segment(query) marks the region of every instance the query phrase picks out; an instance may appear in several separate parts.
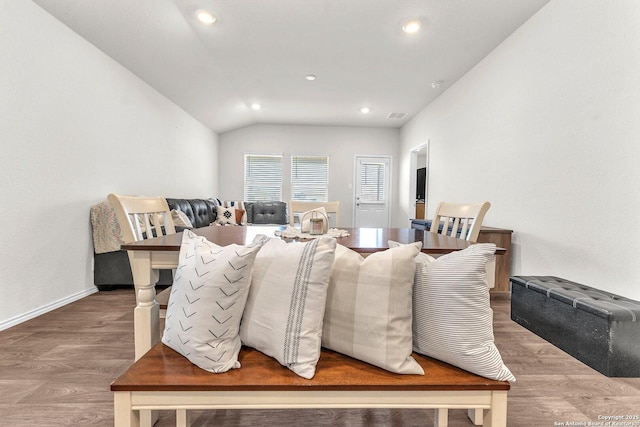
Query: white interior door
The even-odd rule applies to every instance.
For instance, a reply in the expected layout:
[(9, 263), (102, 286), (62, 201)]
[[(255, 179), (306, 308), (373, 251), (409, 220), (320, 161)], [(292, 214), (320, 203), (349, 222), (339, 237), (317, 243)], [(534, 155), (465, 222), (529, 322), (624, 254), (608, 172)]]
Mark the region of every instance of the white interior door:
[(355, 227), (371, 227), (384, 228), (389, 227), (390, 219), (390, 195), (391, 159), (389, 156), (356, 156), (355, 161), (354, 212), (354, 223)]

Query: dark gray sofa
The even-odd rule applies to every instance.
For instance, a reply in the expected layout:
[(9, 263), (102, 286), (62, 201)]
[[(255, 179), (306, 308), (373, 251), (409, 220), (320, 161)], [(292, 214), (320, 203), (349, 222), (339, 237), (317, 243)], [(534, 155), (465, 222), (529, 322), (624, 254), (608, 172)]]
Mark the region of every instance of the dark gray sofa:
[[(115, 251), (103, 253), (94, 253), (94, 284), (101, 291), (111, 290), (115, 288), (124, 286), (129, 287), (133, 286), (133, 280), (128, 257), (126, 251)], [(179, 210), (186, 214), (194, 228), (206, 227), (217, 220), (217, 203), (211, 199), (192, 199), (166, 198), (169, 208)], [(250, 203), (245, 201), (244, 206), (247, 213), (247, 224), (274, 224), (283, 225), (288, 224), (287, 209), (287, 203), (279, 201), (263, 201)], [(169, 286), (172, 282), (172, 270), (161, 270), (157, 286)], [(177, 232), (183, 231), (184, 227), (176, 227)]]

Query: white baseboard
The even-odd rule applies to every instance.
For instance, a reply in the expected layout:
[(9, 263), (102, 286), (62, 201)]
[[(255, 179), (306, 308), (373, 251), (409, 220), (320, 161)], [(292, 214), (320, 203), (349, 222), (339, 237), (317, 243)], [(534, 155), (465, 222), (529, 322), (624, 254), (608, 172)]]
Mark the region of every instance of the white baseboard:
[(83, 298), (99, 291), (94, 287), (66, 297), (46, 305), (27, 312), (4, 321), (0, 322), (0, 331), (4, 330), (56, 309)]

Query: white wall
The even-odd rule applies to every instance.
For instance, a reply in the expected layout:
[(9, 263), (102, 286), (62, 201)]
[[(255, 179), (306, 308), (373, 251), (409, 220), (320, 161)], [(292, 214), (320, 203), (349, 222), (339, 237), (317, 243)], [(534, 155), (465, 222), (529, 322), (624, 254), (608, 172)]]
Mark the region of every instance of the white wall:
[(92, 267), (92, 244), (89, 220), (89, 206), (105, 199), (109, 192), (129, 194), (192, 196), (211, 196), (217, 192), (217, 135), (187, 114), (31, 2), (20, 0), (0, 1), (0, 139), (2, 146), (0, 157), (0, 199), (2, 203), (2, 244), (0, 248), (0, 329), (94, 291)]
[[(341, 201), (340, 227), (348, 227), (352, 225), (353, 204), (353, 172), (355, 155), (392, 155), (392, 180), (393, 190), (391, 218), (392, 225), (407, 227), (408, 221), (397, 214), (397, 163), (399, 143), (399, 129), (353, 127), (286, 125), (253, 125), (219, 135), (219, 150), (220, 158), (225, 160), (219, 165), (220, 177), (220, 197), (227, 200), (241, 200), (243, 196), (243, 168), (244, 154), (252, 153), (269, 154), (284, 154), (283, 165), (290, 165), (290, 155), (330, 155), (330, 178), (329, 199)], [(289, 167), (283, 167), (283, 200), (288, 201), (290, 197), (290, 180)], [(399, 217), (402, 222), (398, 225)]]
[[(463, 202), (489, 200), (493, 204), (485, 219), (485, 224), (514, 229), (513, 274), (555, 275), (640, 300), (640, 244), (637, 214), (640, 210), (640, 30), (640, 2), (629, 0), (610, 2), (599, 0), (553, 0), (472, 70), (402, 128), (402, 166), (408, 168), (409, 150), (430, 139), (429, 217), (439, 201)], [(408, 195), (408, 177), (401, 177), (400, 191)], [(411, 212), (407, 201), (403, 207), (405, 217)]]

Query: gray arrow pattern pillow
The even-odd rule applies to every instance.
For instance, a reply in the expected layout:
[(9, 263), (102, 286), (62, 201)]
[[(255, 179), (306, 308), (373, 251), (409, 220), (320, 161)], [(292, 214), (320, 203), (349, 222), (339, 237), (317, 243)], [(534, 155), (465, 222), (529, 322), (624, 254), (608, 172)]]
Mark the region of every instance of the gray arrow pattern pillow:
[(251, 246), (232, 245), (221, 247), (187, 230), (183, 234), (178, 266), (168, 305), (164, 331), (162, 342), (187, 358), (201, 369), (216, 373), (225, 372), (233, 368), (239, 368), (238, 354), (241, 346), (239, 335), (239, 327), (248, 294), (252, 270), (256, 255), (260, 248), (259, 244)]

